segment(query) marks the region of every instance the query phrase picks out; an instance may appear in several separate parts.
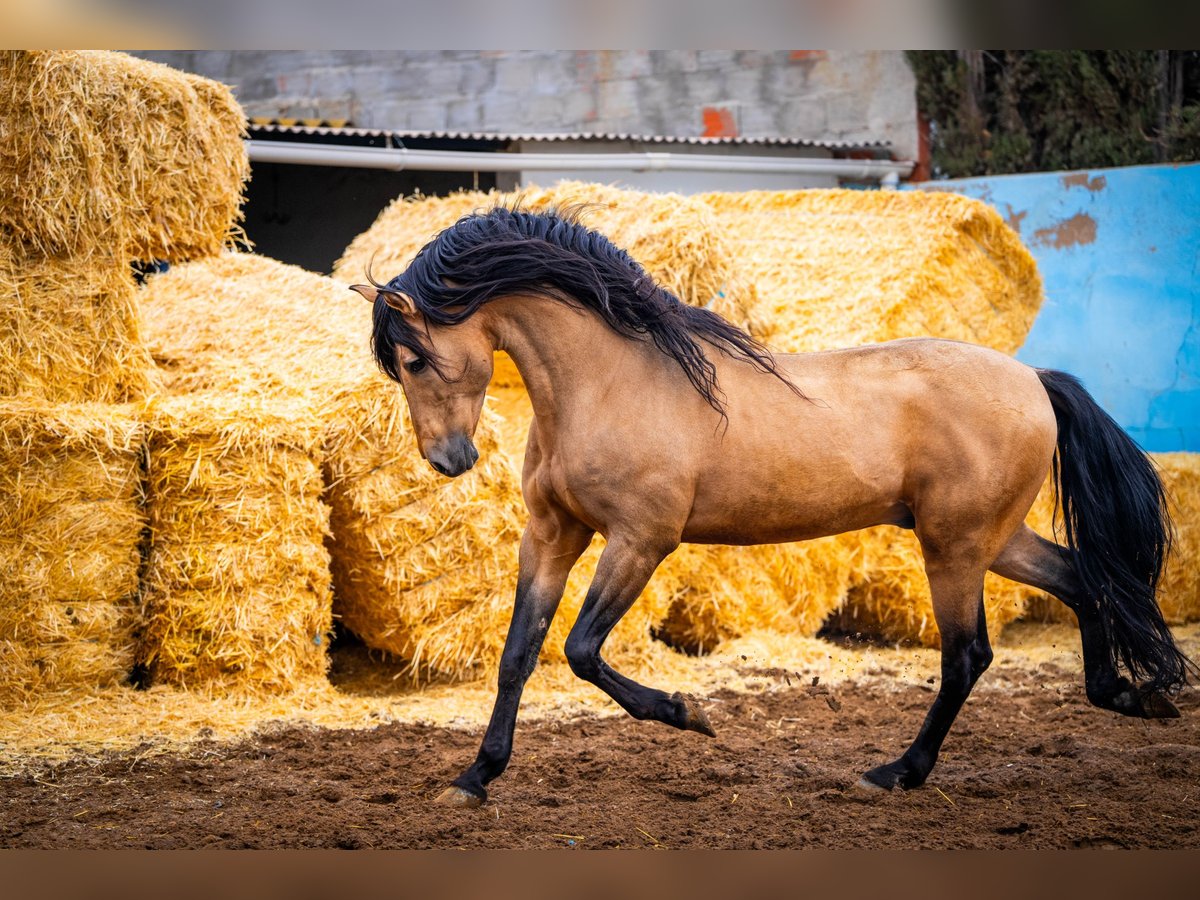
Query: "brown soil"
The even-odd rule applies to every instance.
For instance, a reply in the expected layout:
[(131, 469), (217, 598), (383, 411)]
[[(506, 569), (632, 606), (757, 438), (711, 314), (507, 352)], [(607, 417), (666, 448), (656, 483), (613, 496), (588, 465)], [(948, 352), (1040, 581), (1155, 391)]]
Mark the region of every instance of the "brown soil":
[(77, 759), (4, 779), (0, 846), (80, 848), (309, 847), (575, 847), (1198, 847), (1200, 842), (1200, 699), (1194, 689), (1180, 698), (1183, 719), (1152, 722), (1126, 719), (1089, 707), (1074, 675), (1052, 666), (1046, 672), (1011, 672), (967, 703), (928, 785), (918, 791), (863, 795), (853, 787), (861, 771), (891, 757), (911, 739), (932, 697), (932, 686), (881, 682), (828, 689), (790, 675), (764, 694), (722, 694), (708, 701), (717, 740), (619, 717), (521, 723), (513, 762), (482, 810), (448, 811), (429, 802), (476, 752), (478, 732), (390, 723), (368, 732), (291, 728), (237, 744), (204, 744), (181, 757), (127, 754)]

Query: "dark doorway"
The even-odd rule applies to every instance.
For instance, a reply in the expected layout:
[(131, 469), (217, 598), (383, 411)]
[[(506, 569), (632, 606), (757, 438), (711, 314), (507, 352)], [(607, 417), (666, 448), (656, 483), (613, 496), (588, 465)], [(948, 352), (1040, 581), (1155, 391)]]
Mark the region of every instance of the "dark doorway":
[[(244, 227), (257, 253), (322, 274), (328, 274), (349, 243), (371, 225), (381, 210), (394, 198), (419, 192), (429, 195), (443, 195), (462, 189), (490, 190), (496, 186), (496, 173), (401, 171), (254, 162), (246, 194)], [(387, 279), (397, 273), (375, 273)]]

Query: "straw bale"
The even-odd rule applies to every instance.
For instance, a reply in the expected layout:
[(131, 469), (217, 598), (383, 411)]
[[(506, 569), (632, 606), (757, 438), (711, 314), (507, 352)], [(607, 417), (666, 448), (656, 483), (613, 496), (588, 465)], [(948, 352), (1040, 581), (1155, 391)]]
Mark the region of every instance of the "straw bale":
[(3, 51), (0, 55), (0, 197), (0, 229), (42, 256), (69, 255), (82, 260), (98, 252), (122, 259), (177, 261), (214, 254), (239, 233), (241, 190), (250, 170), (243, 138), (245, 117), (226, 86), (158, 64), (110, 51)]
[[(1172, 553), (1168, 556), (1158, 590), (1158, 601), (1167, 622), (1174, 625), (1200, 620), (1200, 478), (1200, 454), (1185, 452), (1151, 454), (1166, 487), (1175, 528), (1175, 538)], [(1073, 612), (1055, 599), (1042, 595), (1031, 599), (1026, 617), (1032, 620), (1075, 624), (1076, 620)], [(1049, 511), (1043, 511), (1042, 523), (1049, 519)], [(1049, 532), (1034, 524), (1039, 532), (1048, 536)]]
[(903, 191), (806, 190), (706, 194), (699, 197), (711, 207), (744, 279), (755, 287), (756, 296), (747, 299), (752, 332), (774, 349), (789, 352), (817, 351), (912, 336), (932, 336), (970, 341), (1011, 353), (1020, 347), (1042, 302), (1041, 283), (1034, 260), (1018, 237), (989, 205), (954, 193)]
[(144, 632), (141, 656), (154, 681), (187, 686), (217, 684), (284, 692), (325, 673), (327, 639), (332, 627), (328, 555), (323, 544), (328, 534), (328, 509), (321, 501), (321, 423), (309, 410), (292, 404), (232, 396), (192, 394), (157, 398), (147, 407), (147, 490), (151, 543), (143, 583)]
[[(940, 637), (934, 617), (931, 598), (919, 544), (912, 532), (882, 525), (847, 537), (859, 541), (862, 568), (852, 582), (843, 605), (829, 623), (834, 631), (850, 634), (859, 634), (888, 641), (909, 642), (931, 647), (940, 647)], [(1031, 596), (1038, 592), (989, 572), (985, 578), (984, 605), (989, 632), (993, 638), (999, 635), (1007, 624), (1021, 617)]]
[[(712, 307), (731, 320), (745, 326), (749, 313), (743, 302), (751, 295), (745, 290), (734, 290), (734, 258), (707, 206), (692, 197), (675, 194), (654, 194), (578, 182), (562, 182), (551, 188), (530, 187), (518, 193), (462, 192), (445, 197), (400, 197), (385, 209), (370, 228), (354, 239), (335, 266), (334, 276), (349, 281), (362, 281), (369, 267), (377, 278), (388, 279), (403, 270), (415, 255), (436, 234), (465, 215), (499, 205), (519, 204), (530, 210), (584, 205), (583, 222), (603, 233), (628, 252), (662, 284), (688, 304)], [(520, 376), (506, 354), (498, 354), (493, 385), (520, 386)]]
[(94, 404), (65, 406), (0, 399), (0, 526), (0, 704), (48, 690), (96, 687), (118, 683), (128, 676), (134, 661), (139, 566), (144, 525), (141, 484), (142, 432), (130, 408)]
[(0, 239), (0, 395), (63, 402), (123, 402), (137, 398), (145, 388), (148, 358), (142, 346), (133, 275), (126, 261), (97, 256), (86, 260), (32, 257), (5, 239)]
[(328, 543), (334, 586), (334, 611), (344, 625), (372, 646), (405, 658), (415, 678), (462, 676), (475, 671), (481, 658), (498, 658), (515, 584), (516, 552), (524, 516), (513, 460), (497, 449), (494, 434), (501, 422), (491, 410), (485, 410), (475, 437), (483, 458), (471, 472), (449, 482), (420, 458), (401, 391), (377, 371), (369, 352), (370, 307), (340, 282), (250, 254), (231, 253), (178, 267), (149, 280), (144, 293), (147, 340), (159, 368), (159, 388), (165, 391), (220, 391), (231, 396), (286, 398), (320, 419), (326, 499), (332, 509), (332, 536)]
[(725, 641), (764, 631), (814, 637), (845, 597), (859, 559), (856, 544), (840, 535), (797, 544), (738, 546), (687, 547), (666, 560), (660, 571), (684, 582), (655, 634), (671, 646), (692, 654), (706, 654)]

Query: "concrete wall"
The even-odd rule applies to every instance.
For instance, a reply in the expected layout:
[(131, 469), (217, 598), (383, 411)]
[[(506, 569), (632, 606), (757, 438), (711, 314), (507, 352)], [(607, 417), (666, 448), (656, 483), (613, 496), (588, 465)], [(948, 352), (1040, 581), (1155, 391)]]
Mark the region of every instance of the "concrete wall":
[(250, 116), (348, 120), (356, 126), (422, 130), (596, 132), (642, 133), (681, 136), (733, 134), (855, 141), (890, 140), (899, 158), (917, 158), (917, 121), (914, 77), (901, 51), (157, 51), (138, 54), (226, 82), (234, 88)]
[(912, 187), (956, 191), (991, 203), (1021, 235), (1036, 257), (1045, 283), (1046, 302), (1017, 358), (1034, 365), (1061, 369), (1077, 374), (1102, 405), (1149, 451), (1200, 450), (1200, 228), (1196, 222), (1200, 201), (1200, 164), (1105, 169), (1087, 172), (1033, 174), (928, 183)]

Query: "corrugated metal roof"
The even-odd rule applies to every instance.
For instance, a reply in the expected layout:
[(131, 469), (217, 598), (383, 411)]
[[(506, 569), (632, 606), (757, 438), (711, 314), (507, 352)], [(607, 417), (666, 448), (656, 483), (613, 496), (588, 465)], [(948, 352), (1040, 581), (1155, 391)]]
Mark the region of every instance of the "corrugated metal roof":
[(275, 134), (289, 136), (314, 136), (395, 142), (399, 145), (406, 140), (444, 140), (507, 143), (528, 141), (567, 142), (626, 142), (647, 144), (678, 145), (731, 146), (739, 145), (819, 148), (844, 151), (861, 150), (888, 151), (892, 145), (886, 141), (832, 141), (787, 137), (752, 136), (716, 137), (649, 135), (622, 133), (569, 132), (557, 133), (531, 132), (489, 132), (475, 131), (368, 129), (352, 127), (332, 127), (324, 125), (288, 124), (253, 122), (250, 127), (257, 137)]

